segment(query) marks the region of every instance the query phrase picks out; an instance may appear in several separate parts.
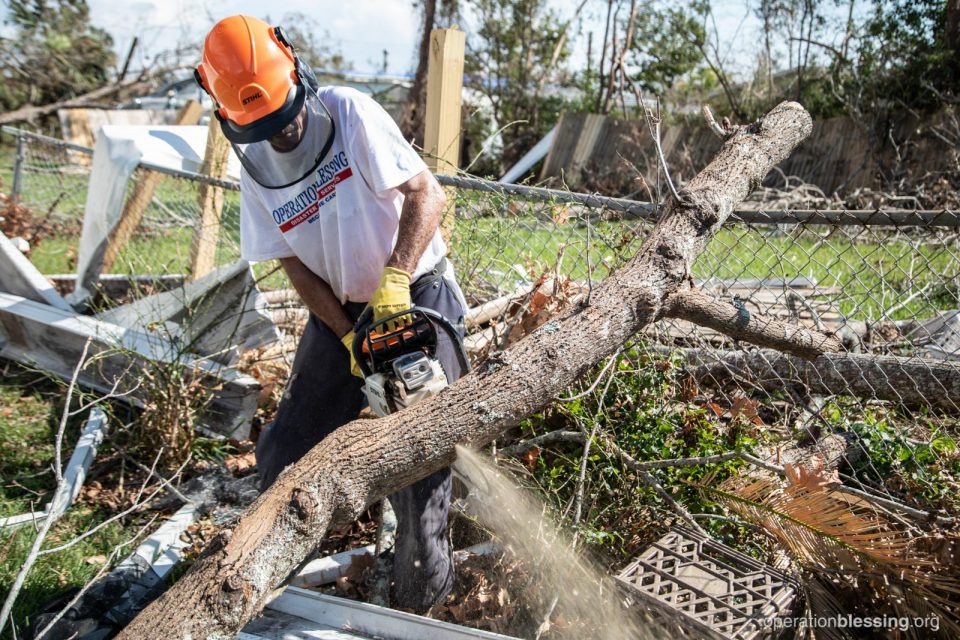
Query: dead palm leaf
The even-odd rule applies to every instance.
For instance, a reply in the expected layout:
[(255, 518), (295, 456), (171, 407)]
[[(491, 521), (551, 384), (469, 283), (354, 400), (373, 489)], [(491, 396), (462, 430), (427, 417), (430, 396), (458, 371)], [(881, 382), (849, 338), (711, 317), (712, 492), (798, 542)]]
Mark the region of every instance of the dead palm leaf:
[[(858, 604), (874, 612), (883, 608), (892, 609), (896, 615), (919, 617), (934, 615), (939, 618), (941, 633), (948, 637), (960, 637), (960, 623), (957, 619), (960, 590), (956, 567), (939, 561), (924, 542), (926, 535), (895, 522), (880, 513), (867, 501), (832, 490), (829, 483), (816, 473), (788, 470), (788, 482), (772, 477), (735, 476), (716, 487), (703, 486), (706, 490), (717, 495), (728, 508), (767, 530), (792, 553), (802, 567), (818, 578), (818, 589), (856, 590)], [(812, 607), (827, 601), (821, 597), (811, 600)], [(920, 629), (916, 633), (929, 637), (930, 629)]]

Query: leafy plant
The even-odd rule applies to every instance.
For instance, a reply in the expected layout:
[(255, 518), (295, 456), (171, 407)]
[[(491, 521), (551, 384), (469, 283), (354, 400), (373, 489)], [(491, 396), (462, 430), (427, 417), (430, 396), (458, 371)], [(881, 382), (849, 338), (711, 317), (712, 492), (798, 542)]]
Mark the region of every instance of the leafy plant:
[(7, 111), (26, 104), (46, 104), (88, 92), (106, 83), (115, 60), (112, 48), (112, 39), (107, 32), (91, 25), (88, 5), (85, 0), (10, 0), (7, 4), (7, 22), (13, 29), (13, 37), (0, 38), (0, 72), (4, 80), (0, 85), (0, 109)]

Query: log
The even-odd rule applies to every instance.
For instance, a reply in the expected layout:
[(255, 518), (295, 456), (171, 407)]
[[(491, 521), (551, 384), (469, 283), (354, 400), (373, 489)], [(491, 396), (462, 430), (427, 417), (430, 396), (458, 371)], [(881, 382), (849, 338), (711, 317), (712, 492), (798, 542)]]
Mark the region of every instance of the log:
[(765, 349), (750, 351), (726, 350), (670, 349), (681, 353), (686, 357), (689, 373), (700, 383), (714, 386), (745, 381), (771, 391), (781, 390), (792, 383), (806, 388), (811, 395), (845, 395), (867, 400), (885, 400), (911, 408), (929, 407), (954, 415), (960, 415), (960, 363), (940, 360), (852, 353), (822, 355), (811, 361)]
[(230, 638), (264, 607), (275, 589), (317, 548), (331, 523), (352, 521), (370, 504), (454, 462), (457, 445), (482, 446), (539, 409), (666, 311), (665, 302), (691, 275), (691, 265), (732, 211), (778, 162), (782, 161), (812, 130), (810, 115), (797, 103), (784, 102), (759, 121), (742, 128), (726, 142), (716, 158), (680, 192), (680, 198), (668, 200), (660, 220), (633, 259), (594, 287), (588, 303), (571, 308), (563, 317), (549, 321), (505, 351), (497, 353), (439, 395), (396, 414), (374, 420), (356, 420), (336, 430), (280, 475), (275, 484), (252, 504), (232, 529), (224, 529), (179, 581), (132, 622), (118, 638)]
[(768, 317), (754, 315), (744, 306), (737, 307), (729, 302), (725, 302), (696, 289), (681, 287), (669, 300), (670, 308), (666, 315), (683, 319), (720, 331), (733, 338), (750, 342), (762, 347), (773, 347), (811, 361), (826, 352), (839, 352), (843, 346), (836, 337)]

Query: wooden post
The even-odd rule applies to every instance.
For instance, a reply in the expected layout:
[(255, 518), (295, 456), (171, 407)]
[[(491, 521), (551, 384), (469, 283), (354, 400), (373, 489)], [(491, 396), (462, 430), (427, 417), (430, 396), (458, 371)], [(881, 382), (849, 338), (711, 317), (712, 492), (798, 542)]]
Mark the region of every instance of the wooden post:
[[(200, 217), (191, 245), (189, 279), (195, 280), (214, 270), (216, 253), (220, 230), (221, 218), (224, 197), (222, 188), (202, 182), (198, 192), (198, 202)], [(226, 176), (230, 147), (229, 143), (222, 133), (219, 123), (215, 118), (210, 118), (204, 160), (200, 173), (220, 180)]]
[[(460, 147), (461, 109), (465, 40), (464, 32), (454, 29), (435, 29), (431, 32), (430, 43), (425, 117), (424, 144), (427, 165), (434, 173), (455, 174), (458, 170)], [(455, 190), (447, 188), (447, 205), (441, 226), (441, 232), (448, 245), (453, 231), (455, 211)]]
[[(105, 273), (111, 270), (119, 254), (129, 241), (139, 225), (147, 208), (164, 176), (156, 172), (146, 172), (137, 182), (126, 202), (119, 222), (111, 234), (105, 254), (101, 271)], [(199, 102), (191, 100), (177, 114), (176, 125), (194, 125), (198, 123), (204, 109)]]

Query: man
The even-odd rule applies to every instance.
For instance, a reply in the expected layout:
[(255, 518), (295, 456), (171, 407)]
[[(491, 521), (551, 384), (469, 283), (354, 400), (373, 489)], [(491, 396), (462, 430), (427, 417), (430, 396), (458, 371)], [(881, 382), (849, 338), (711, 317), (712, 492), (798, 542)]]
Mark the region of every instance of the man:
[[(464, 301), (445, 256), (447, 250), (438, 229), (445, 202), (443, 191), (385, 111), (368, 96), (344, 87), (317, 87), (311, 71), (300, 61), (281, 30), (249, 16), (233, 16), (218, 22), (207, 36), (196, 78), (215, 101), (214, 113), (241, 162), (241, 256), (251, 261), (278, 260), (311, 313), (274, 423), (263, 431), (257, 445), (257, 461), (263, 490), (270, 486), (279, 474), (335, 429), (356, 417), (363, 402), (362, 379), (349, 349), (354, 337), (353, 324), (368, 305), (375, 320), (415, 306), (433, 309), (462, 327)], [(394, 563), (394, 604), (422, 612), (448, 595), (454, 573), (446, 526), (452, 479), (448, 468), (390, 497), (399, 522)], [(441, 337), (437, 354), (450, 381), (461, 374), (450, 340)]]

